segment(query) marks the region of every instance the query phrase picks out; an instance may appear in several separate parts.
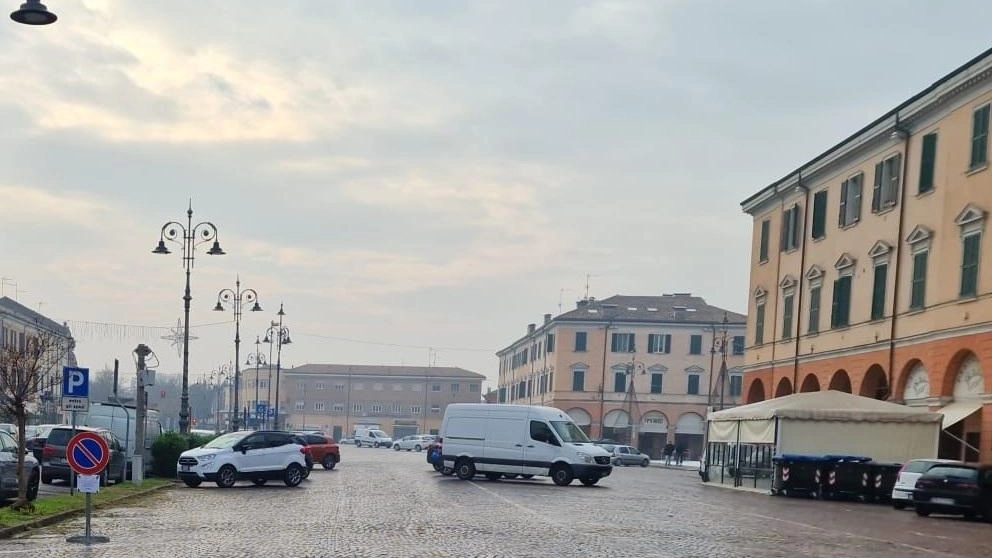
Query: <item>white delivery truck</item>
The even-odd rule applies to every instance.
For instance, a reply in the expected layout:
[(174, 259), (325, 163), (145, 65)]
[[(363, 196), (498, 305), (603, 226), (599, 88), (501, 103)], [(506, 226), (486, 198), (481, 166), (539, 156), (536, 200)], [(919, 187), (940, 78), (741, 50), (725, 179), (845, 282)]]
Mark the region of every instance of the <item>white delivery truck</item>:
[[(109, 403), (91, 403), (88, 413), (77, 413), (77, 423), (85, 426), (110, 430), (127, 448), (127, 459), (130, 463), (135, 454), (136, 424), (136, 408), (132, 405), (122, 405)], [(159, 420), (159, 412), (155, 410), (147, 410), (145, 421), (145, 441), (142, 455), (145, 473), (149, 475), (152, 471), (152, 457), (151, 448), (153, 443), (161, 436), (163, 429)]]
[(453, 468), (457, 477), (468, 481), (480, 472), (492, 481), (503, 477), (550, 476), (557, 486), (566, 486), (577, 478), (586, 486), (591, 486), (612, 473), (611, 454), (592, 443), (566, 413), (556, 408), (540, 406), (489, 404), (452, 404), (447, 406), (440, 433), (440, 441), (444, 466)]
[(384, 447), (388, 448), (392, 447), (393, 441), (386, 433), (377, 427), (361, 426), (356, 426), (354, 433), (354, 440), (357, 447), (367, 446), (377, 448)]

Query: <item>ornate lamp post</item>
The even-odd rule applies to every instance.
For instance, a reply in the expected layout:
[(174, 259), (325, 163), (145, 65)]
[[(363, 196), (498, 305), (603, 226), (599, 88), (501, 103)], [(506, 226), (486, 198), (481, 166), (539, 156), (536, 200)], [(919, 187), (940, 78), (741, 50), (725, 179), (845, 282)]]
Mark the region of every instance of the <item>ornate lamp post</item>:
[(10, 18), (16, 22), (27, 25), (46, 25), (54, 23), (59, 18), (52, 12), (48, 11), (47, 7), (38, 0), (26, 0), (18, 9), (10, 14)]
[(288, 328), (283, 326), (283, 321), (285, 314), (282, 303), (280, 306), (280, 311), (276, 314), (280, 317), (278, 322), (273, 322), (266, 332), (266, 336), (263, 342), (270, 343), (275, 343), (277, 347), (275, 388), (274, 429), (280, 429), (279, 406), (279, 393), (281, 366), (281, 349), (283, 345), (289, 345), (291, 341)]
[(224, 303), (233, 305), (235, 328), (234, 390), (233, 405), (236, 412), (232, 420), (232, 431), (239, 431), (239, 417), (241, 413), (240, 396), (240, 320), (242, 315), (244, 303), (253, 304), (251, 311), (255, 312), (263, 310), (258, 302), (258, 296), (256, 290), (248, 288), (241, 289), (239, 276), (237, 277), (235, 289), (226, 288), (219, 291), (218, 298), (214, 311), (225, 311)]
[(181, 405), (179, 419), (180, 434), (188, 434), (190, 426), (189, 415), (189, 324), (190, 304), (192, 299), (190, 289), (190, 273), (194, 264), (195, 250), (196, 246), (203, 243), (213, 241), (212, 247), (207, 251), (207, 255), (225, 255), (217, 239), (217, 229), (211, 222), (203, 222), (193, 225), (192, 220), (193, 211), (190, 204), (187, 213), (187, 225), (174, 221), (167, 222), (162, 228), (158, 245), (152, 252), (156, 254), (171, 254), (170, 250), (166, 247), (165, 239), (182, 245), (182, 260), (185, 270), (186, 279), (184, 297), (184, 333)]
[(631, 352), (631, 361), (626, 366), (626, 374), (628, 379), (627, 390), (627, 396), (628, 414), (630, 426), (629, 445), (636, 448), (636, 424), (633, 413), (633, 408), (636, 401), (636, 393), (634, 384), (635, 376), (635, 372), (639, 369), (641, 375), (646, 374), (646, 365), (642, 362), (635, 360), (635, 353)]
[(713, 407), (712, 400), (714, 393), (713, 384), (713, 362), (717, 353), (721, 354), (721, 363), (719, 373), (719, 380), (720, 384), (719, 395), (719, 410), (723, 410), (725, 403), (725, 393), (727, 381), (728, 326), (729, 320), (725, 312), (722, 322), (722, 330), (721, 335), (718, 339), (715, 323), (713, 326), (713, 341), (711, 351), (710, 382), (710, 387), (708, 395), (708, 406)]
[(260, 338), (256, 335), (256, 351), (248, 355), (246, 366), (250, 366), (254, 365), (255, 369), (254, 382), (254, 399), (253, 404), (255, 420), (254, 427), (257, 429), (260, 423), (265, 417), (258, 417), (259, 391), (259, 365), (266, 364), (266, 360), (259, 347), (261, 343)]

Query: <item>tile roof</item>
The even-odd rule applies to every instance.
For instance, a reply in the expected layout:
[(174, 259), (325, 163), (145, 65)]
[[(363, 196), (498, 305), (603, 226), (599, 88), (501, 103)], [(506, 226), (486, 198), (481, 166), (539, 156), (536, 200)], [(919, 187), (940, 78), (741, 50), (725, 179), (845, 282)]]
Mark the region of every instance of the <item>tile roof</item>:
[(618, 321), (668, 323), (721, 323), (726, 313), (729, 325), (746, 325), (746, 316), (707, 304), (703, 298), (686, 293), (656, 296), (635, 296), (615, 295), (602, 300), (591, 300), (586, 303), (580, 302), (580, 307), (555, 317), (553, 321)]
[(328, 375), (377, 376), (451, 378), (475, 379), (482, 380), (486, 379), (484, 375), (455, 367), (398, 366), (380, 365), (311, 364), (307, 364), (283, 370), (283, 373), (299, 374)]

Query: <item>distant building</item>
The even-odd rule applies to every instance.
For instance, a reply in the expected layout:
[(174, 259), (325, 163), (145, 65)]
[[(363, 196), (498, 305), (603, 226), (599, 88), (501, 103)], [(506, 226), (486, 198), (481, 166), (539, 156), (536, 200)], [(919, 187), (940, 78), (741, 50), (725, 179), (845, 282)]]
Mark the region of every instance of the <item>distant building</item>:
[(58, 422), (60, 414), (62, 367), (76, 365), (76, 358), (74, 353), (75, 341), (67, 325), (58, 323), (43, 315), (7, 297), (0, 297), (0, 349), (12, 346), (22, 348), (31, 337), (41, 334), (51, 334), (57, 341), (59, 353), (57, 363), (44, 372), (36, 399), (38, 419), (48, 422)]
[(741, 203), (753, 220), (745, 394), (748, 403), (798, 392), (835, 390), (922, 407), (944, 414), (939, 456), (974, 461), (992, 461), (992, 262), (984, 235), (992, 204), (989, 133), (992, 110), (992, 48), (932, 84), (840, 142)]
[[(281, 371), (280, 410), (287, 428), (324, 430), (336, 439), (351, 436), (355, 425), (375, 425), (394, 437), (420, 433), (437, 434), (447, 405), (451, 403), (481, 403), (481, 386), (485, 376), (461, 368), (438, 367), (318, 364), (308, 364)], [(254, 369), (243, 371), (246, 386), (254, 386)], [(255, 392), (245, 390), (249, 402)], [(268, 374), (266, 370), (259, 373), (264, 378)]]
[[(590, 437), (629, 442), (657, 458), (668, 441), (684, 447), (695, 457), (701, 453), (707, 405), (731, 407), (740, 401), (746, 317), (708, 304), (703, 298), (686, 293), (657, 296), (615, 296), (599, 301), (592, 299), (579, 301), (576, 309), (554, 317), (546, 313), (542, 325), (529, 324), (525, 335), (498, 352), (499, 363), (498, 402), (547, 405), (563, 409)], [(726, 347), (727, 374), (721, 387), (722, 346)]]

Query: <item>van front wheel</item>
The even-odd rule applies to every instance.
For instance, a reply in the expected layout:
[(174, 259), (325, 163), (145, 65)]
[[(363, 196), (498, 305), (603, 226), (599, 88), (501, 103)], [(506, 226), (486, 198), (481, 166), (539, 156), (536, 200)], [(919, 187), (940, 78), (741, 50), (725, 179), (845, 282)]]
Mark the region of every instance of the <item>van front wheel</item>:
[(571, 468), (567, 465), (563, 464), (559, 464), (552, 468), (551, 472), (551, 476), (554, 483), (559, 486), (568, 486), (574, 479), (574, 474)]
[(460, 480), (470, 480), (476, 475), (476, 468), (470, 459), (462, 458), (455, 465), (455, 473)]

